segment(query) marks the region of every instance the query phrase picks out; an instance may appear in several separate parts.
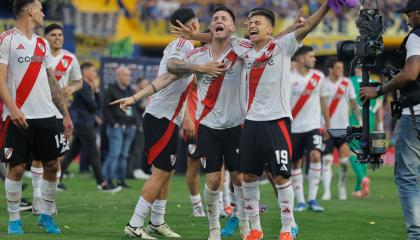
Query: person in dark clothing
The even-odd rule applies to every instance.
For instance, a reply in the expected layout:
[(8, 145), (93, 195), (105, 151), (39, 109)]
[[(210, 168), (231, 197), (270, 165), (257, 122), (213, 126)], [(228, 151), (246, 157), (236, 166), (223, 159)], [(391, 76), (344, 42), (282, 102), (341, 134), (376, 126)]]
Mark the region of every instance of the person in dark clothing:
[(89, 63), (82, 63), (81, 68), (83, 79), (83, 84), (82, 89), (75, 93), (73, 102), (70, 108), (74, 124), (74, 133), (72, 141), (70, 145), (70, 150), (66, 155), (62, 162), (62, 172), (66, 172), (73, 159), (79, 154), (81, 150), (88, 156), (89, 162), (92, 167), (99, 190), (110, 192), (116, 192), (121, 190), (121, 187), (110, 186), (103, 178), (101, 172), (99, 153), (96, 143), (95, 118), (96, 111), (99, 109), (100, 103), (99, 88), (96, 86), (95, 82), (97, 75), (97, 71), (93, 64)]
[[(128, 162), (127, 174), (129, 178), (142, 179), (148, 179), (150, 176), (150, 166), (146, 163), (144, 144), (145, 144), (144, 139), (144, 131), (142, 127), (144, 118), (143, 119), (143, 114), (149, 101), (148, 98), (143, 98), (133, 105), (137, 110), (139, 118), (139, 126), (136, 132), (130, 151)], [(147, 86), (150, 82), (145, 78), (139, 78), (137, 81), (136, 90), (137, 92), (141, 90)]]
[(132, 142), (139, 124), (139, 119), (137, 110), (134, 106), (130, 108), (125, 112), (115, 105), (110, 105), (110, 103), (118, 99), (127, 97), (133, 95), (135, 91), (130, 87), (131, 79), (131, 72), (126, 66), (121, 66), (116, 70), (117, 82), (109, 86), (104, 95), (103, 104), (104, 105), (103, 112), (106, 125), (106, 133), (108, 137), (109, 149), (107, 157), (102, 168), (102, 174), (107, 179), (109, 184), (111, 184), (113, 180), (117, 180), (117, 185), (124, 187), (128, 187), (125, 181), (127, 169), (127, 160)]

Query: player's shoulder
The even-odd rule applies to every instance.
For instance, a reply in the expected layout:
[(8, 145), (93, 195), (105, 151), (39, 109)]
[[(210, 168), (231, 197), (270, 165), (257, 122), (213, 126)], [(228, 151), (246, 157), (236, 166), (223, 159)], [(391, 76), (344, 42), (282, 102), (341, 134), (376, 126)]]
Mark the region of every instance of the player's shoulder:
[(187, 40), (183, 38), (177, 37), (179, 38), (174, 39), (170, 44), (172, 45), (170, 46), (175, 46), (176, 48), (180, 48), (189, 47), (193, 48), (193, 45), (191, 41), (189, 40)]
[(202, 46), (194, 49), (190, 51), (187, 55), (187, 58), (196, 57), (200, 56), (206, 53), (209, 49), (209, 45), (208, 44), (203, 46)]
[(10, 42), (13, 36), (14, 36), (18, 33), (15, 28), (12, 28), (8, 30), (1, 33), (0, 36), (0, 44), (2, 44), (6, 42)]
[(319, 70), (315, 69), (311, 69), (310, 72), (311, 74), (315, 74), (320, 76), (321, 78), (325, 78), (325, 76), (323, 72)]
[(234, 45), (242, 47), (247, 49), (251, 49), (253, 47), (253, 43), (249, 40), (244, 38), (240, 38), (236, 36), (233, 36), (231, 40)]
[(65, 49), (61, 49), (62, 54), (68, 56), (69, 56), (74, 59), (77, 59), (75, 55), (71, 52)]

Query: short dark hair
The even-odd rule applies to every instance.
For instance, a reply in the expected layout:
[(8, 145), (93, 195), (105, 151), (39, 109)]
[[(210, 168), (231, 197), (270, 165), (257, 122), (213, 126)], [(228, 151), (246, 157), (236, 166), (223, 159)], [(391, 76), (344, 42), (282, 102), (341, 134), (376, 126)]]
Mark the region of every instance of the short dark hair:
[(170, 23), (175, 26), (178, 27), (180, 27), (178, 23), (177, 24), (177, 20), (184, 24), (190, 20), (194, 18), (196, 18), (196, 16), (194, 12), (191, 8), (179, 8), (181, 9), (177, 9), (170, 17)]
[(81, 64), (81, 72), (84, 73), (82, 72), (88, 68), (94, 67), (94, 64), (90, 62), (85, 62)]
[(313, 47), (306, 45), (304, 45), (297, 50), (292, 58), (293, 59), (295, 60), (296, 58), (297, 57), (301, 55), (305, 55), (306, 53), (314, 51)]
[(333, 68), (337, 62), (342, 62), (340, 61), (339, 61), (337, 57), (333, 56), (331, 57), (329, 57), (326, 61), (326, 66), (329, 68)]
[(255, 16), (263, 16), (267, 18), (270, 22), (272, 26), (275, 26), (275, 16), (274, 12), (268, 9), (262, 7), (258, 7), (251, 10), (248, 17), (251, 18)]
[(216, 13), (220, 11), (223, 11), (228, 13), (231, 17), (234, 23), (236, 18), (234, 12), (229, 8), (223, 5), (218, 5), (212, 12), (212, 16)]
[(49, 25), (44, 28), (44, 35), (46, 35), (50, 32), (54, 30), (58, 29), (62, 31), (63, 31), (63, 27), (60, 25), (56, 23), (53, 23)]
[(36, 2), (36, 0), (14, 0), (13, 3), (13, 11), (16, 16), (19, 16), (22, 12), (25, 7), (29, 4)]

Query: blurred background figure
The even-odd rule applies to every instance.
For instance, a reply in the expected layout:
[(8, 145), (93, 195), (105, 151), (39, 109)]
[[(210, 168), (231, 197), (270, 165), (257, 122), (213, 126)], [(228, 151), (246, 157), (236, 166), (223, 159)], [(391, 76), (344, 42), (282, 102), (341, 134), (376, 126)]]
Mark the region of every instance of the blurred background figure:
[(108, 89), (104, 92), (103, 107), (104, 105), (103, 112), (106, 125), (106, 133), (108, 137), (108, 145), (109, 149), (107, 157), (102, 168), (102, 172), (109, 185), (113, 185), (113, 180), (116, 180), (117, 185), (123, 187), (129, 187), (125, 181), (127, 169), (127, 160), (132, 142), (139, 124), (139, 119), (137, 109), (136, 107), (131, 107), (126, 111), (121, 110), (118, 105), (110, 105), (110, 103), (118, 99), (128, 97), (134, 95), (134, 91), (130, 86), (132, 79), (130, 70), (124, 66), (120, 66), (116, 71), (116, 76), (117, 82), (108, 86)]

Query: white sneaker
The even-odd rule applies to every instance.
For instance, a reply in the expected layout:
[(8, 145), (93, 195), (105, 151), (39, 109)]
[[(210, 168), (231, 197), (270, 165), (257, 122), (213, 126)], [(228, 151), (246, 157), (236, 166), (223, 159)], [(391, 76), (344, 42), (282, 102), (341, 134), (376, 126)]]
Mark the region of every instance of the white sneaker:
[(158, 234), (163, 236), (167, 238), (181, 238), (181, 236), (173, 231), (169, 226), (169, 225), (165, 223), (158, 226), (151, 224), (150, 221), (146, 229), (148, 233)]
[(206, 217), (206, 214), (203, 207), (201, 206), (197, 206), (199, 207), (194, 207), (193, 210), (192, 216), (195, 217)]
[(221, 230), (219, 228), (215, 228), (215, 229), (210, 230), (210, 234), (209, 235), (208, 240), (221, 240)]
[(42, 202), (41, 198), (33, 198), (32, 207), (32, 213), (35, 215), (39, 215), (41, 210)]
[(321, 199), (324, 200), (331, 200), (331, 192), (329, 191), (325, 191)]
[(345, 184), (340, 183), (339, 186), (339, 199), (342, 200), (347, 200), (347, 193)]
[(145, 173), (142, 169), (136, 169), (135, 171), (134, 169), (133, 175), (135, 179), (141, 179), (146, 180), (150, 178), (150, 175)]
[(152, 236), (147, 232), (145, 227), (144, 226), (140, 227), (133, 227), (128, 224), (127, 224), (124, 229), (125, 234), (130, 237), (132, 237), (149, 240), (153, 240), (157, 239)]

